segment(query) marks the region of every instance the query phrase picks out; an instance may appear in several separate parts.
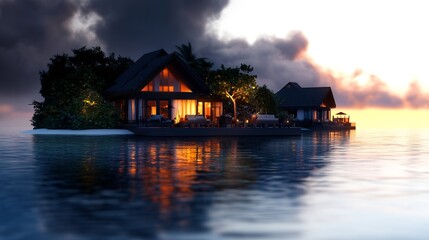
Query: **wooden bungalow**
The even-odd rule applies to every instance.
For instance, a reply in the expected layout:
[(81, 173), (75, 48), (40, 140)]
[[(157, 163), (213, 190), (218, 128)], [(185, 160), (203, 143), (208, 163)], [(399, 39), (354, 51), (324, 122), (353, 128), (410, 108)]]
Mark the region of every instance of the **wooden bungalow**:
[(310, 125), (313, 123), (319, 123), (330, 122), (331, 116), (331, 109), (336, 107), (334, 96), (330, 87), (316, 87), (304, 88), (295, 82), (289, 82), (279, 91), (275, 95), (278, 101), (280, 111), (293, 116), (296, 122), (307, 123), (304, 125)]
[(178, 123), (185, 120), (186, 116), (191, 116), (195, 118), (201, 117), (210, 121), (215, 121), (223, 112), (223, 103), (209, 98), (209, 90), (201, 77), (191, 68), (175, 53), (169, 54), (162, 49), (145, 54), (139, 59), (117, 79), (114, 85), (107, 89), (106, 94), (110, 99), (114, 101), (121, 113), (121, 120), (126, 123), (148, 122), (150, 120), (155, 120)]

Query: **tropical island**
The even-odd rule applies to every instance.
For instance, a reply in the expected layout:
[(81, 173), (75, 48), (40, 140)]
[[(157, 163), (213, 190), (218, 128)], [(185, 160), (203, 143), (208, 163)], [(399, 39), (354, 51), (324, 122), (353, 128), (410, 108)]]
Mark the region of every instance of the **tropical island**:
[(192, 45), (189, 43), (176, 46), (177, 52), (169, 53), (162, 49), (145, 54), (135, 62), (129, 58), (117, 57), (113, 54), (107, 56), (99, 47), (74, 49), (72, 57), (66, 54), (56, 55), (50, 59), (47, 70), (40, 73), (41, 88), (40, 93), (45, 100), (40, 102), (33, 101), (35, 111), (31, 123), (35, 129), (102, 129), (125, 128), (142, 135), (160, 135), (164, 136), (175, 135), (215, 136), (226, 135), (299, 135), (302, 127), (333, 127), (353, 130), (354, 126), (343, 116), (331, 119), (331, 109), (336, 107), (331, 87), (303, 88), (297, 83), (288, 83), (276, 94), (265, 85), (259, 86), (256, 81), (257, 76), (252, 74), (254, 68), (245, 64), (235, 67), (226, 67), (222, 64), (219, 69), (213, 69), (214, 64), (205, 58), (197, 58), (192, 50)]

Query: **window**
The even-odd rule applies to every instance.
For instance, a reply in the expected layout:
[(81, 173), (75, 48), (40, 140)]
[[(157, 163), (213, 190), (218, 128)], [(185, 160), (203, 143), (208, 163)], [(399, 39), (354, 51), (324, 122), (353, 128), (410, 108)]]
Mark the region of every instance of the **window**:
[(206, 118), (211, 118), (211, 102), (205, 102), (204, 105), (205, 106), (204, 109), (204, 113)]
[(174, 92), (174, 86), (166, 85), (161, 85), (159, 89), (160, 92)]
[(159, 81), (160, 79), (160, 84), (159, 91), (162, 92), (174, 92), (174, 85), (175, 81), (174, 77), (167, 68), (165, 68), (161, 71)]
[(156, 112), (156, 101), (154, 100), (149, 100), (151, 101), (147, 101), (146, 110), (146, 117), (149, 118), (150, 118), (150, 116), (158, 114)]
[(180, 81), (170, 72), (168, 68), (164, 68), (152, 81), (141, 90), (143, 92), (192, 92), (187, 85)]
[(141, 90), (144, 92), (152, 92), (153, 90), (153, 81), (152, 81)]
[(197, 101), (195, 100), (172, 100), (172, 118), (174, 118), (176, 122), (180, 122), (179, 121), (184, 119), (186, 115), (195, 115), (196, 113), (197, 105)]
[(198, 115), (202, 115), (203, 113), (203, 102), (198, 102), (197, 116)]
[(180, 92), (192, 92), (188, 87), (188, 86), (182, 83), (180, 85)]

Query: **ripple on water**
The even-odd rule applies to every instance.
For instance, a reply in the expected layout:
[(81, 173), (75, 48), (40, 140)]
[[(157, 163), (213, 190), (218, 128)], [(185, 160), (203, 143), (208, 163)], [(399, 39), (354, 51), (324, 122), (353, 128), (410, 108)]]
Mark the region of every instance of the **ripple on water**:
[(131, 136), (97, 137), (62, 136), (0, 135), (0, 204), (3, 208), (0, 218), (0, 235), (10, 239), (61, 239), (214, 239), (353, 239), (357, 238), (374, 239), (424, 239), (429, 233), (424, 223), (429, 222), (429, 210), (426, 206), (429, 198), (429, 131), (389, 131), (372, 129), (347, 132), (327, 132), (307, 133), (298, 138), (186, 138), (154, 139)]

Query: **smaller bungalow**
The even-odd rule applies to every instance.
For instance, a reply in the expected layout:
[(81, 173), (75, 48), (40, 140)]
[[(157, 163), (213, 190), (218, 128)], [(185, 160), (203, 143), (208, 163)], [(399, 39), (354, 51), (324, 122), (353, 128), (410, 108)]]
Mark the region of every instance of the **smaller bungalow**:
[(128, 123), (136, 123), (140, 121), (149, 121), (149, 119), (160, 119), (177, 123), (185, 120), (186, 116), (196, 116), (205, 118), (208, 121), (215, 121), (223, 112), (223, 106), (221, 101), (217, 101), (209, 98), (209, 90), (201, 77), (191, 68), (175, 53), (168, 54), (164, 49), (145, 54), (139, 59), (117, 79), (113, 86), (106, 90), (106, 94), (115, 104), (121, 112), (121, 121)]
[(320, 123), (329, 122), (331, 118), (331, 109), (336, 107), (336, 105), (333, 93), (330, 87), (314, 87), (304, 88), (295, 82), (289, 82), (279, 91), (275, 95), (279, 105), (279, 110), (289, 115), (293, 115), (296, 121), (312, 123), (316, 122)]

